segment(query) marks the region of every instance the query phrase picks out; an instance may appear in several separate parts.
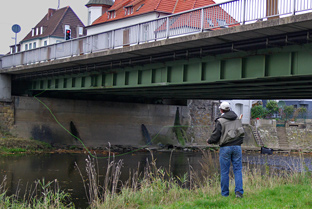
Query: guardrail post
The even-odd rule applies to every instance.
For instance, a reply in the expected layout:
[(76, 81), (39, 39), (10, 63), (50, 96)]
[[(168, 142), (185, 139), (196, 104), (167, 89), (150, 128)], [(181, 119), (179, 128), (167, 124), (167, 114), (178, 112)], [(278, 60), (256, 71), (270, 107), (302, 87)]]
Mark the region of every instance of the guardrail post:
[(201, 12), (201, 32), (203, 32), (204, 28), (204, 10), (202, 7)]
[(242, 14), (243, 14), (242, 24), (244, 25), (246, 20), (245, 21), (246, 9), (246, 0), (243, 0), (243, 10)]
[(94, 38), (93, 34), (90, 38), (90, 53), (94, 52), (93, 51), (93, 36)]
[(55, 54), (54, 59), (56, 59), (56, 53), (57, 49), (56, 45), (58, 44), (54, 44), (55, 52), (54, 56)]
[(166, 22), (167, 22), (166, 29), (166, 37), (168, 40), (169, 36), (169, 17), (165, 18), (167, 19)]
[(112, 41), (111, 39), (112, 43), (112, 49), (114, 49), (115, 42), (114, 44), (115, 36), (115, 30), (113, 30), (112, 33)]
[(138, 24), (138, 34), (137, 43), (139, 46), (140, 42), (140, 28), (141, 24)]
[(70, 55), (73, 56), (73, 41), (71, 39), (70, 44)]
[(292, 15), (295, 15), (296, 13), (296, 0), (293, 0), (293, 10)]

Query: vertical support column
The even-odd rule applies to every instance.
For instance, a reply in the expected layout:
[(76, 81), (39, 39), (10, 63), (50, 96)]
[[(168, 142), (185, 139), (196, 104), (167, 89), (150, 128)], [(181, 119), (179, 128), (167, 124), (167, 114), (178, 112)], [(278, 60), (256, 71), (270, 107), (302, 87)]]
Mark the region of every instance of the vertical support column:
[(6, 101), (11, 100), (11, 77), (10, 75), (0, 74), (0, 101)]

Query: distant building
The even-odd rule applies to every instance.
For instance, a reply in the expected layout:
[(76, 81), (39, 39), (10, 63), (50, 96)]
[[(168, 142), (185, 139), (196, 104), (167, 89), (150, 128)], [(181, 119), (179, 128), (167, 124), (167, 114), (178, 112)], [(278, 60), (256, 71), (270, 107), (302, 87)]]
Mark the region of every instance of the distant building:
[(43, 18), (27, 35), (20, 43), (20, 50), (25, 51), (52, 44), (58, 43), (64, 41), (65, 37), (65, 33), (66, 29), (69, 29), (71, 34), (70, 33), (71, 38), (77, 38), (86, 34), (84, 27), (84, 25), (79, 18), (69, 6), (59, 9), (48, 9), (48, 12)]
[(88, 25), (90, 25), (97, 19), (107, 12), (110, 7), (114, 4), (114, 1), (112, 0), (91, 0), (85, 5), (88, 9)]
[(242, 113), (243, 114), (242, 121), (243, 124), (250, 124), (251, 112), (252, 105), (258, 101), (259, 100), (223, 100), (221, 101), (225, 101), (229, 102), (230, 106), (231, 106), (231, 110), (234, 111), (239, 117)]
[[(117, 29), (120, 29), (120, 36), (124, 43), (126, 43), (133, 38), (138, 31), (131, 31), (125, 27), (136, 24), (154, 20), (166, 16), (206, 6), (215, 4), (215, 2), (211, 0), (151, 0), (115, 0), (114, 4), (112, 0), (90, 0), (87, 5), (89, 14), (89, 23), (87, 27), (87, 34), (91, 35)], [(208, 26), (213, 27), (219, 27), (233, 21), (232, 17), (220, 7), (217, 7), (212, 11), (205, 10), (205, 15), (204, 27)], [(184, 28), (186, 32), (190, 29), (201, 28), (200, 24), (195, 23), (190, 19), (200, 19), (200, 13), (189, 13), (189, 14), (171, 20), (169, 28), (172, 29), (179, 29)], [(164, 33), (167, 27), (165, 22), (160, 22), (152, 29), (148, 24), (144, 25), (140, 31), (140, 36), (144, 37), (148, 40), (157, 35), (157, 33)], [(122, 28), (126, 28), (123, 31)]]

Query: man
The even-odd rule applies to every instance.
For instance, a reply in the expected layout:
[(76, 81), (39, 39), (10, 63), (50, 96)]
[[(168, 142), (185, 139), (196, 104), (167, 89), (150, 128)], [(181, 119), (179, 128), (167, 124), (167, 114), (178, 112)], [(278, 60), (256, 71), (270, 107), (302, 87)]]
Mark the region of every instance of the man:
[(212, 134), (207, 142), (209, 144), (217, 144), (220, 146), (219, 157), (221, 172), (221, 196), (229, 196), (229, 175), (230, 165), (232, 161), (235, 178), (235, 193), (237, 198), (242, 198), (244, 192), (243, 188), (242, 171), (242, 155), (241, 144), (243, 143), (244, 131), (242, 126), (241, 121), (238, 117), (234, 112), (230, 110), (230, 104), (227, 102), (222, 102), (219, 107), (221, 114), (221, 116), (215, 120), (215, 128)]

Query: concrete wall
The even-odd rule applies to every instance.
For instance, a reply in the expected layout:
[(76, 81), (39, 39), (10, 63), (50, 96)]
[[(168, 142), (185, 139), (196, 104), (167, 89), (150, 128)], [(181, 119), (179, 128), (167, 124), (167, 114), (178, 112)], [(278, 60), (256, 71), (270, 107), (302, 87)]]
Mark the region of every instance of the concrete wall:
[[(70, 135), (62, 126), (70, 131), (70, 124), (72, 121), (77, 132), (77, 134), (87, 146), (107, 146), (109, 142), (114, 145), (145, 145), (146, 141), (142, 134), (141, 127), (141, 123), (145, 125), (152, 136), (157, 135), (161, 131), (159, 136), (166, 135), (170, 131), (170, 127), (163, 126), (173, 126), (176, 112), (178, 106), (160, 105), (153, 105), (109, 102), (91, 101), (66, 100), (46, 98), (40, 98), (51, 110), (55, 117), (50, 113), (51, 112), (33, 97), (14, 97), (15, 109), (15, 124), (11, 132), (16, 135), (27, 138), (32, 138), (42, 140), (53, 144), (62, 145), (80, 145), (79, 141)], [(181, 124), (186, 124), (189, 117), (189, 114), (186, 106), (179, 106)]]
[(0, 101), (4, 101), (11, 100), (11, 76), (9, 75), (4, 74), (0, 74)]

